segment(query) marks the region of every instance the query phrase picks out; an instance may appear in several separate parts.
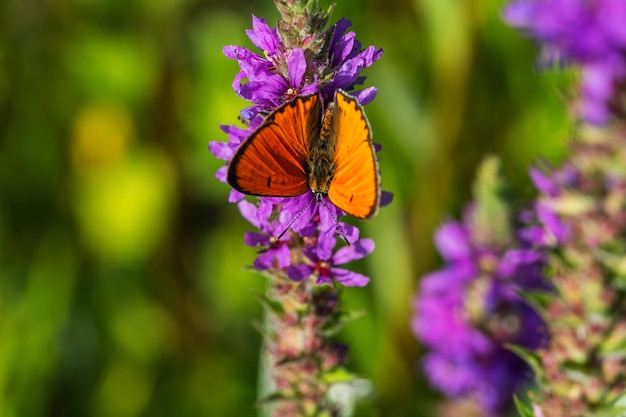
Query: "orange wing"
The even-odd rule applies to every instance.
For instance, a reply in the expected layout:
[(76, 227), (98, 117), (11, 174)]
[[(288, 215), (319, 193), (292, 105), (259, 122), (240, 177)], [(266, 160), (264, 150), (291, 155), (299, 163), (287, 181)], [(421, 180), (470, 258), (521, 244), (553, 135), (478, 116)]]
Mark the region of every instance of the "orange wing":
[(328, 196), (331, 202), (347, 213), (355, 217), (364, 219), (374, 216), (377, 212), (380, 201), (380, 180), (377, 162), (371, 138), (371, 130), (363, 110), (356, 99), (339, 90), (335, 95), (335, 104), (333, 118), (333, 131), (336, 136), (335, 160), (337, 168), (329, 189)]
[(314, 95), (300, 96), (284, 104), (269, 115), (259, 127), (239, 148), (231, 160), (228, 171), (228, 183), (235, 189), (249, 195), (281, 197), (299, 196), (309, 190), (308, 179), (305, 169), (306, 160), (308, 153), (308, 143), (310, 135), (319, 134), (322, 113), (321, 102), (315, 93)]

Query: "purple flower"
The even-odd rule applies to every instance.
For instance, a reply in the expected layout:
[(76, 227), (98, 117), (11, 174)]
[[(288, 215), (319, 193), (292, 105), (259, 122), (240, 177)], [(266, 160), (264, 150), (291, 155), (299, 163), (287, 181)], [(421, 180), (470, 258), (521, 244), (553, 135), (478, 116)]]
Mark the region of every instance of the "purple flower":
[(289, 266), (286, 270), (289, 277), (297, 282), (315, 274), (317, 277), (317, 283), (330, 283), (336, 281), (346, 286), (365, 286), (369, 281), (368, 277), (356, 272), (336, 267), (362, 258), (374, 251), (374, 242), (370, 239), (358, 239), (359, 232), (357, 228), (349, 224), (339, 223), (347, 238), (354, 242), (349, 246), (345, 246), (332, 253), (336, 243), (335, 232), (320, 233), (316, 245), (306, 247), (304, 253), (311, 263)]
[(568, 240), (571, 233), (571, 226), (560, 218), (553, 207), (562, 196), (566, 196), (567, 190), (577, 186), (581, 174), (571, 164), (567, 164), (563, 168), (556, 170), (548, 166), (542, 169), (531, 167), (529, 174), (537, 190), (544, 195), (535, 201), (532, 209), (524, 214), (527, 226), (520, 231), (520, 236), (528, 243), (540, 248), (554, 247)]
[(287, 268), (290, 264), (290, 260), (291, 254), (287, 242), (276, 239), (275, 234), (281, 233), (280, 224), (276, 222), (270, 222), (269, 219), (272, 213), (273, 204), (266, 200), (257, 206), (245, 200), (241, 200), (238, 204), (242, 216), (246, 219), (253, 225), (262, 231), (262, 233), (254, 232), (247, 232), (244, 239), (247, 246), (263, 248), (255, 260), (253, 264), (258, 270), (266, 270), (275, 266), (282, 268)]
[(623, 87), (626, 79), (626, 3), (622, 0), (517, 0), (510, 3), (505, 10), (505, 18), (511, 25), (526, 30), (530, 36), (540, 41), (543, 47), (543, 55), (548, 62), (560, 60), (581, 66), (582, 75), (580, 100), (577, 105), (578, 112), (582, 118), (590, 122), (599, 124), (607, 122), (612, 112), (612, 103), (618, 95), (618, 89)]
[[(215, 156), (227, 162), (231, 160), (239, 147), (263, 121), (265, 116), (295, 96), (318, 93), (324, 103), (339, 89), (351, 92), (362, 105), (374, 100), (377, 90), (374, 86), (356, 92), (352, 90), (364, 81), (361, 71), (380, 58), (383, 50), (371, 46), (363, 49), (354, 32), (347, 32), (351, 22), (343, 19), (325, 31), (305, 33), (307, 29), (282, 26), (271, 28), (263, 18), (252, 17), (252, 29), (246, 31), (249, 38), (261, 53), (239, 46), (227, 46), (222, 50), (227, 57), (239, 61), (239, 71), (233, 81), (233, 88), (238, 95), (253, 104), (240, 112), (244, 127), (222, 126), (222, 130), (228, 134), (228, 142), (210, 142), (209, 149)], [(229, 202), (237, 203), (243, 216), (260, 231), (248, 232), (245, 239), (247, 244), (261, 249), (254, 265), (259, 269), (279, 268), (285, 270), (292, 279), (299, 280), (316, 273), (318, 283), (337, 281), (345, 285), (365, 285), (369, 278), (336, 266), (365, 256), (373, 250), (373, 242), (368, 239), (358, 239), (358, 228), (338, 223), (338, 218), (345, 214), (326, 198), (319, 202), (310, 192), (296, 197), (274, 198), (260, 197), (258, 206), (248, 202), (240, 191), (231, 190)], [(290, 238), (278, 239), (289, 229), (298, 234), (304, 241), (303, 252), (310, 262), (306, 264), (292, 265), (292, 250), (302, 244)], [(336, 242), (335, 233), (341, 228), (349, 245), (333, 253)], [(227, 166), (217, 170), (216, 177), (223, 182), (227, 182)], [(390, 193), (383, 193), (381, 200), (385, 203), (392, 201)], [(295, 22), (281, 22), (289, 26)]]
[[(308, 62), (303, 48), (288, 49), (283, 45), (277, 30), (269, 27), (263, 18), (253, 17), (253, 29), (247, 31), (248, 36), (255, 46), (261, 49), (263, 56), (239, 46), (226, 46), (223, 51), (226, 56), (239, 62), (240, 70), (233, 82), (233, 87), (237, 94), (255, 104), (242, 112), (242, 117), (246, 120), (252, 120), (261, 113), (268, 112), (277, 107), (283, 102), (297, 95), (303, 95), (320, 91), (324, 97), (333, 97), (337, 88), (349, 91), (365, 80), (360, 75), (360, 71), (379, 59), (383, 50), (371, 46), (361, 51), (361, 43), (356, 41), (354, 32), (344, 33), (351, 24), (348, 20), (341, 20), (327, 31), (332, 34), (332, 39), (326, 53), (320, 54), (310, 50)], [(363, 92), (354, 94), (362, 104), (366, 104), (374, 98), (376, 90), (373, 86)]]
[(520, 291), (544, 287), (541, 271), (544, 261), (541, 255), (529, 249), (521, 248), (505, 250), (491, 248), (479, 243), (469, 223), (450, 222), (440, 227), (435, 236), (435, 243), (447, 265), (441, 269), (422, 277), (419, 294), (414, 301), (413, 332), (429, 350), (423, 361), (426, 374), (433, 385), (452, 398), (474, 397), (488, 416), (503, 416), (512, 403), (512, 396), (520, 386), (530, 380), (531, 374), (525, 362), (506, 348), (507, 343), (532, 348), (538, 347), (542, 341), (542, 323), (538, 314), (520, 298)]

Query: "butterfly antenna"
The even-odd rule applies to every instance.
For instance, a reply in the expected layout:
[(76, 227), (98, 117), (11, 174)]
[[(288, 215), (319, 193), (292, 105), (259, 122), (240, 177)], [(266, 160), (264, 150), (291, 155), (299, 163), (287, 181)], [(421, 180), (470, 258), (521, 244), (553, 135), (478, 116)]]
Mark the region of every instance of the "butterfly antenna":
[(301, 209), (290, 222), (287, 227), (277, 238), (277, 240), (280, 240), (287, 232), (292, 226), (295, 222), (302, 214), (302, 213), (308, 209), (315, 198), (316, 197), (312, 197), (304, 208)]
[(346, 243), (348, 247), (352, 246), (348, 240), (345, 235), (343, 231), (343, 229), (339, 223), (337, 218), (326, 204), (326, 200), (322, 199), (321, 201), (324, 206), (328, 211), (331, 217), (334, 221), (336, 226), (336, 231), (339, 235)]

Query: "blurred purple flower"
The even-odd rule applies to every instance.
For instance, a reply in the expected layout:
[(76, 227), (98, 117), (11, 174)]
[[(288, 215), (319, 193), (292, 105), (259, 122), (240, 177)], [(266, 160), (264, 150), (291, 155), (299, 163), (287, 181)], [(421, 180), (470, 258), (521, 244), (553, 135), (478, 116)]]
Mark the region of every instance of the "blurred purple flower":
[[(568, 189), (574, 187), (578, 182), (580, 175), (573, 165), (569, 164), (558, 170), (553, 169), (549, 166), (543, 169), (536, 167), (531, 167), (529, 174), (537, 190), (545, 195), (545, 198), (540, 198), (535, 201), (532, 209), (524, 214), (524, 221), (528, 226), (520, 230), (520, 236), (526, 241), (535, 247), (542, 248), (554, 247), (570, 238), (571, 226), (562, 220), (552, 206)], [(547, 175), (544, 171), (550, 172)]]
[(488, 416), (503, 416), (512, 404), (512, 396), (521, 385), (529, 381), (532, 375), (524, 361), (505, 347), (508, 343), (534, 349), (542, 343), (542, 322), (539, 316), (519, 295), (520, 291), (544, 288), (541, 268), (544, 264), (543, 257), (532, 250), (523, 248), (501, 250), (479, 244), (468, 221), (461, 223), (453, 222), (442, 225), (435, 235), (435, 243), (441, 255), (448, 265), (425, 276), (421, 281), (419, 294), (414, 301), (413, 331), (429, 350), (422, 364), (431, 383), (452, 399), (474, 397)]
[(626, 2), (622, 0), (515, 0), (509, 4), (504, 13), (506, 19), (511, 25), (528, 31), (529, 35), (542, 43), (543, 49), (542, 54), (546, 61), (562, 60), (580, 66), (582, 71), (581, 96), (578, 105), (578, 112), (582, 118), (592, 123), (600, 124), (608, 121), (612, 111), (611, 106), (619, 88), (623, 87), (626, 82), (626, 17)]

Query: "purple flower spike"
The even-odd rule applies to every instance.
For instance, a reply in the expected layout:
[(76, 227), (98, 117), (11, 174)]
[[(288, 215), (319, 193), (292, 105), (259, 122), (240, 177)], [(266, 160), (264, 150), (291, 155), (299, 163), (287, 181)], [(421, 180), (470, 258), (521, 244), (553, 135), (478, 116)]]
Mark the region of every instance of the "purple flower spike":
[[(431, 383), (452, 399), (475, 398), (486, 416), (503, 417), (512, 404), (512, 396), (523, 384), (529, 381), (530, 373), (524, 361), (505, 347), (509, 343), (535, 349), (542, 342), (541, 319), (520, 297), (520, 291), (545, 287), (541, 274), (544, 257), (529, 249), (521, 248), (506, 250), (488, 247), (476, 238), (470, 222), (447, 222), (435, 233), (435, 243), (443, 258), (448, 264), (441, 269), (422, 277), (419, 294), (414, 301), (412, 328), (416, 336), (430, 350), (423, 360), (423, 367)], [(514, 321), (516, 326), (507, 326)]]
[[(295, 280), (301, 280), (314, 274), (317, 274), (317, 283), (330, 283), (336, 281), (346, 286), (365, 286), (369, 282), (369, 278), (361, 274), (345, 269), (336, 267), (336, 265), (342, 265), (352, 261), (360, 259), (374, 251), (374, 242), (370, 239), (359, 239), (349, 246), (342, 247), (333, 254), (329, 249), (328, 243), (333, 243), (330, 247), (334, 246), (334, 237), (331, 236), (324, 239), (320, 238), (317, 246), (309, 247), (304, 250), (305, 254), (312, 263), (292, 266), (286, 269), (289, 277)], [(355, 227), (343, 224), (342, 227), (349, 230)]]
[(517, 0), (510, 3), (504, 11), (505, 18), (511, 25), (525, 30), (542, 44), (544, 58), (549, 62), (560, 60), (580, 66), (582, 75), (581, 98), (577, 105), (578, 114), (586, 121), (596, 124), (605, 124), (615, 112), (614, 103), (619, 97), (626, 81), (626, 13), (626, 2), (619, 0)]
[[(320, 190), (309, 177), (311, 164), (340, 172), (342, 167), (335, 167), (326, 162), (318, 164), (310, 149), (314, 136), (328, 131), (327, 112), (341, 89), (351, 95), (344, 101), (354, 107), (352, 96), (362, 105), (374, 99), (377, 89), (371, 86), (355, 92), (354, 87), (365, 82), (361, 71), (380, 58), (383, 50), (373, 47), (362, 48), (353, 31), (345, 33), (351, 22), (344, 19), (327, 29), (331, 8), (323, 11), (314, 1), (276, 0), (275, 4), (281, 17), (276, 28), (270, 27), (264, 19), (252, 16), (252, 29), (245, 31), (255, 48), (249, 49), (239, 46), (228, 46), (222, 49), (225, 56), (238, 62), (239, 70), (232, 82), (233, 90), (250, 104), (239, 113), (243, 127), (222, 126), (229, 142), (210, 142), (209, 151), (231, 166), (220, 168), (215, 175), (219, 181), (234, 185), (227, 200), (237, 204), (241, 214), (256, 230), (245, 233), (245, 243), (258, 251), (253, 266), (270, 280), (266, 293), (260, 298), (267, 308), (264, 336), (266, 374), (271, 375), (273, 392), (262, 394), (272, 402), (262, 400), (265, 413), (272, 416), (313, 415), (336, 415), (339, 410), (326, 394), (338, 369), (344, 376), (345, 349), (329, 340), (329, 332), (340, 327), (343, 317), (339, 305), (339, 286), (365, 286), (370, 278), (343, 267), (349, 262), (363, 258), (375, 250), (372, 239), (360, 239), (358, 229), (339, 220), (345, 213), (334, 205), (324, 193), (309, 193), (303, 182), (308, 181), (309, 188)], [(283, 129), (281, 146), (270, 140), (273, 129)], [(339, 175), (312, 173), (314, 178), (323, 176), (336, 181), (338, 193), (342, 179)], [(292, 121), (295, 117), (303, 123), (302, 134), (293, 133), (301, 125)], [(350, 243), (337, 245), (340, 236)], [(291, 168), (283, 162), (295, 160)], [(383, 200), (388, 203), (391, 199), (388, 193)], [(343, 112), (342, 101), (336, 106)], [(341, 123), (330, 123), (331, 129)]]
[[(223, 47), (224, 56), (238, 61), (239, 71), (233, 81), (233, 90), (253, 104), (240, 112), (244, 127), (222, 126), (222, 130), (228, 134), (228, 142), (210, 142), (209, 149), (216, 157), (229, 162), (242, 144), (261, 124), (267, 115), (284, 103), (299, 95), (319, 94), (325, 107), (338, 89), (349, 91), (366, 79), (360, 73), (381, 57), (382, 50), (372, 46), (363, 49), (354, 32), (347, 31), (351, 24), (349, 20), (342, 19), (333, 26), (318, 33), (305, 33), (312, 28), (323, 28), (316, 24), (325, 20), (311, 13), (312, 20), (303, 27), (298, 26), (306, 20), (284, 21), (276, 28), (271, 28), (263, 18), (252, 16), (252, 28), (245, 32), (258, 51), (235, 45)], [(293, 281), (300, 281), (315, 272), (319, 283), (335, 280), (346, 285), (365, 285), (369, 278), (334, 266), (367, 256), (373, 249), (373, 241), (358, 239), (358, 229), (338, 222), (339, 217), (346, 215), (326, 198), (319, 202), (310, 192), (294, 197), (260, 197), (258, 206), (248, 202), (240, 191), (231, 190), (228, 200), (238, 204), (243, 217), (259, 230), (246, 234), (245, 243), (260, 250), (254, 266), (265, 271), (273, 268), (284, 271)], [(377, 91), (374, 86), (351, 92), (363, 105), (373, 100)], [(310, 256), (313, 265), (292, 265), (292, 258), (300, 258), (291, 253), (296, 246)], [(352, 245), (336, 251), (337, 232)], [(227, 182), (227, 167), (222, 167), (215, 175), (222, 182)], [(383, 193), (381, 205), (388, 204), (392, 198), (391, 193)], [(302, 238), (303, 246), (291, 237), (287, 231), (295, 232)], [(292, 9), (282, 16), (293, 16)], [(278, 8), (290, 7), (288, 2)]]

